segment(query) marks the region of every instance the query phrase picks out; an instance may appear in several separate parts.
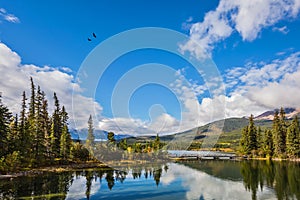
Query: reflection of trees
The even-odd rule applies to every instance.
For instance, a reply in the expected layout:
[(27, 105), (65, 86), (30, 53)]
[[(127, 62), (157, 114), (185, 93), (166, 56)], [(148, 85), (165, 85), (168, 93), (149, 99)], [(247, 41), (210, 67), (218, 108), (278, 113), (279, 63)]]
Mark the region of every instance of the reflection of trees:
[(106, 178), (105, 178), (107, 182), (108, 188), (111, 190), (113, 187), (115, 183), (114, 175), (114, 171), (112, 170), (108, 170), (110, 171), (106, 172)]
[(90, 193), (92, 184), (93, 176), (92, 172), (88, 170), (88, 172), (87, 170), (85, 174), (86, 180), (86, 191), (85, 195), (86, 193), (86, 198), (89, 200), (90, 196)]
[(153, 176), (157, 186), (159, 185), (161, 176), (162, 174), (162, 170), (160, 167), (157, 171), (156, 169), (153, 173)]
[(72, 172), (54, 173), (44, 173), (39, 175), (33, 176), (29, 176), (19, 177), (15, 178), (10, 181), (6, 180), (0, 180), (0, 197), (4, 199), (15, 199), (21, 197), (25, 198), (42, 199), (65, 199), (68, 191), (73, 182), (74, 178), (85, 177), (86, 181), (86, 186), (85, 190), (86, 198), (90, 200), (91, 191), (93, 180), (102, 182), (103, 177), (106, 181), (108, 187), (111, 191), (117, 181), (123, 184), (130, 170), (134, 179), (148, 178), (153, 176), (153, 178), (158, 186), (160, 181), (163, 171), (167, 172), (169, 166), (165, 165), (152, 165), (150, 166), (141, 166), (129, 167), (125, 170), (121, 171), (108, 168), (104, 169), (98, 169), (79, 171)]
[(35, 176), (27, 176), (15, 178), (9, 181), (5, 180), (0, 180), (0, 197), (4, 199), (15, 199), (19, 197), (37, 197), (37, 199), (65, 199), (70, 186), (71, 186), (73, 178), (73, 173), (68, 172), (66, 173), (46, 173), (41, 175)]
[(241, 162), (241, 173), (243, 177), (245, 188), (252, 191), (252, 200), (257, 198), (256, 194), (260, 186), (261, 191), (265, 184), (269, 187), (274, 188), (276, 195), (279, 200), (286, 199), (290, 199), (295, 197), (300, 200), (300, 164), (291, 162), (282, 162), (260, 161), (251, 161), (247, 162)]

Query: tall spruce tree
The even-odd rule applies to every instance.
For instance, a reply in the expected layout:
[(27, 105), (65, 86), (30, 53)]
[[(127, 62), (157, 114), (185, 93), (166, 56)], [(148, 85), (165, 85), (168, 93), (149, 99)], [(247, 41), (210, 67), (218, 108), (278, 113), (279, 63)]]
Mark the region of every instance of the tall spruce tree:
[(246, 155), (250, 153), (249, 142), (250, 144), (249, 139), (249, 137), (248, 126), (247, 126), (243, 128), (242, 131), (242, 136), (240, 140), (240, 145), (241, 153), (246, 154)]
[(288, 128), (287, 131), (287, 138), (286, 142), (287, 152), (288, 156), (293, 158), (295, 157), (299, 157), (300, 149), (300, 140), (299, 142), (300, 136), (299, 123), (297, 115), (293, 120), (291, 124)]
[(12, 115), (8, 108), (2, 103), (2, 96), (0, 92), (0, 160), (1, 158), (1, 157), (6, 155), (8, 153), (9, 143), (8, 139), (9, 125), (11, 121)]
[(61, 114), (62, 124), (62, 133), (60, 139), (60, 156), (64, 159), (68, 159), (70, 156), (71, 142), (71, 136), (68, 129), (68, 115), (66, 111), (64, 106), (63, 105)]
[(25, 160), (23, 161), (26, 162), (26, 156), (27, 158), (30, 154), (30, 140), (29, 123), (28, 118), (26, 112), (27, 114), (27, 102), (26, 104), (27, 99), (25, 91), (23, 91), (22, 96), (21, 107), (19, 128), (20, 134), (20, 139), (21, 143), (20, 148), (22, 148), (22, 150), (20, 152), (21, 157)]
[(18, 116), (17, 113), (12, 119), (9, 128), (8, 136), (7, 136), (9, 148), (8, 149), (8, 153), (13, 153), (15, 151), (20, 151), (20, 138), (18, 120)]
[(248, 131), (249, 139), (249, 147), (250, 151), (255, 150), (259, 149), (258, 148), (257, 134), (257, 130), (254, 124), (254, 119), (252, 114), (249, 119)]
[(282, 157), (285, 155), (286, 147), (286, 134), (284, 110), (282, 109), (281, 108), (280, 115), (279, 117), (278, 111), (276, 111), (274, 116), (273, 123), (272, 132), (273, 130), (274, 152), (275, 156), (278, 157)]
[(88, 133), (86, 141), (86, 146), (88, 150), (89, 150), (92, 155), (93, 155), (94, 151), (95, 141), (94, 131), (93, 122), (92, 115), (89, 116), (88, 125)]
[(266, 129), (265, 131), (263, 143), (263, 148), (264, 154), (268, 157), (272, 157), (274, 152), (274, 151), (273, 147), (274, 149), (273, 138), (272, 131)]
[(51, 159), (51, 144), (50, 133), (51, 125), (49, 117), (48, 108), (48, 101), (47, 101), (45, 93), (42, 90), (41, 97), (42, 102), (41, 113), (41, 131), (43, 132), (44, 138), (43, 144), (44, 148), (44, 156), (46, 160)]
[(52, 136), (51, 137), (53, 147), (52, 148), (53, 153), (55, 157), (59, 157), (60, 155), (60, 139), (62, 132), (61, 114), (60, 106), (59, 101), (55, 92), (54, 93), (54, 97), (53, 95), (55, 107), (54, 112), (52, 116), (52, 123), (51, 132)]
[(40, 86), (38, 86), (36, 94), (35, 103), (35, 129), (33, 135), (34, 135), (33, 139), (34, 155), (35, 159), (39, 164), (43, 162), (44, 157), (45, 153), (45, 136), (43, 128), (44, 124), (43, 113), (42, 107), (43, 101), (43, 95)]
[(30, 159), (30, 162), (34, 161), (35, 153), (35, 147), (34, 142), (36, 130), (35, 107), (36, 100), (34, 99), (36, 98), (35, 91), (36, 88), (35, 87), (32, 77), (30, 78), (31, 86), (31, 93), (29, 105), (28, 122), (28, 137), (29, 135), (28, 146), (31, 149), (29, 149), (27, 157), (31, 158)]

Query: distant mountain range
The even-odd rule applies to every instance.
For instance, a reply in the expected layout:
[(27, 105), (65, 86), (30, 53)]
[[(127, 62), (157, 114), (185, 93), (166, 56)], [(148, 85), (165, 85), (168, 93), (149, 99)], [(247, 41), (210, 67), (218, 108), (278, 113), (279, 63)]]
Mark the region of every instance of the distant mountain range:
[[(170, 141), (175, 138), (181, 138), (183, 139), (192, 135), (194, 138), (194, 140), (201, 140), (209, 133), (213, 131), (209, 129), (215, 126), (219, 127), (224, 122), (223, 131), (226, 135), (222, 137), (227, 137), (228, 134), (228, 140), (238, 138), (240, 134), (241, 129), (246, 126), (249, 122), (248, 117), (242, 117), (240, 118), (228, 118), (224, 120), (220, 120), (198, 127), (182, 132), (171, 134), (165, 135), (161, 135), (160, 137), (162, 141)], [(274, 114), (276, 110), (271, 111), (267, 111), (255, 117), (254, 116), (256, 126), (265, 127), (271, 127)], [(127, 134), (115, 134), (115, 140), (121, 140), (125, 138), (132, 142), (136, 141), (140, 141), (151, 140), (155, 139), (155, 136), (141, 136), (137, 137)], [(87, 129), (83, 129), (77, 130), (73, 129), (70, 130), (72, 139), (86, 140), (88, 131)], [(100, 130), (94, 130), (95, 138), (96, 141), (103, 141), (107, 140), (108, 131)], [(300, 109), (290, 108), (286, 108), (285, 111), (287, 119), (291, 119), (297, 115), (300, 117)]]
[[(259, 115), (254, 118), (256, 120), (273, 120), (275, 112), (277, 111), (280, 112), (278, 111), (280, 110), (276, 109), (272, 111), (267, 111)], [(285, 110), (287, 120), (288, 119), (290, 119), (300, 114), (300, 109), (298, 108), (299, 109), (293, 108), (287, 108), (283, 109)]]
[[(72, 140), (73, 139), (86, 140), (88, 133), (88, 129), (81, 129), (79, 130), (73, 129), (70, 130)], [(103, 141), (107, 140), (108, 131), (98, 130), (94, 130), (95, 140), (98, 141)], [(129, 137), (131, 137), (131, 135), (123, 134), (116, 134), (115, 137), (116, 140), (120, 140)]]

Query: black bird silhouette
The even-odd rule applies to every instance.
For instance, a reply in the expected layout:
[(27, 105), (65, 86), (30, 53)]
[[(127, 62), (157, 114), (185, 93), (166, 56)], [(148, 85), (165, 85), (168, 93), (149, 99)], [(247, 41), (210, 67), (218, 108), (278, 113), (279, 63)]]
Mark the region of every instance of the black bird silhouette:
[(90, 37), (89, 39), (88, 37), (88, 41), (91, 41)]
[(96, 38), (96, 34), (94, 33), (93, 32), (93, 37)]

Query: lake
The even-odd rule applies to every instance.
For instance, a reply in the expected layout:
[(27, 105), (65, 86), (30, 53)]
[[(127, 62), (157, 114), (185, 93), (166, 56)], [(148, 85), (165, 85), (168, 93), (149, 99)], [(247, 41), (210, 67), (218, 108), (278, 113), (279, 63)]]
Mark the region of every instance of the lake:
[(169, 163), (160, 165), (142, 166), (128, 166), (123, 170), (94, 169), (88, 170), (81, 170), (72, 172), (50, 173), (49, 172), (34, 176), (19, 177), (11, 179), (0, 179), (0, 199), (92, 199), (129, 199), (171, 199), (169, 200), (184, 199), (210, 200), (213, 199), (236, 199), (240, 200), (247, 199), (300, 199), (300, 163), (290, 162), (250, 161), (208, 161), (186, 161), (178, 163)]

